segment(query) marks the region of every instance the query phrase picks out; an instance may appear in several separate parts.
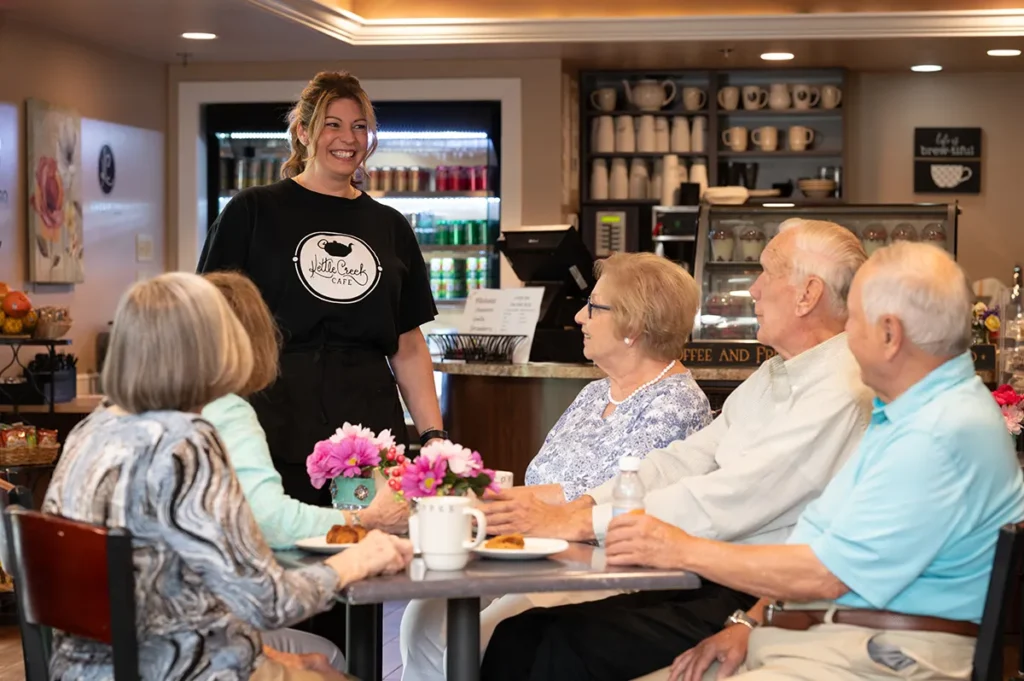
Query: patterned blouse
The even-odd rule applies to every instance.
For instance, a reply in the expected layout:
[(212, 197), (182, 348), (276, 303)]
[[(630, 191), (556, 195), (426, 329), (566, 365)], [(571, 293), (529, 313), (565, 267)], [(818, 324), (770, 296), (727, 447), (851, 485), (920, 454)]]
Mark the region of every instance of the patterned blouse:
[[(147, 680), (186, 680), (247, 681), (263, 655), (259, 630), (279, 629), (330, 607), (339, 579), (331, 568), (322, 564), (286, 571), (277, 563), (262, 536), (213, 427), (196, 415), (169, 411), (127, 415), (100, 406), (71, 432), (45, 497), (42, 511), (93, 524), (127, 528), (133, 536), (141, 678)], [(62, 681), (95, 681), (112, 679), (111, 649), (106, 645), (55, 632), (50, 678)]]
[(617, 475), (619, 459), (623, 456), (645, 457), (648, 452), (665, 447), (672, 441), (682, 440), (712, 422), (709, 400), (688, 371), (669, 376), (623, 403), (606, 419), (602, 415), (608, 404), (609, 379), (595, 381), (584, 388), (551, 430), (537, 455), (529, 465), (526, 475), (526, 485), (562, 484), (567, 501), (572, 501)]

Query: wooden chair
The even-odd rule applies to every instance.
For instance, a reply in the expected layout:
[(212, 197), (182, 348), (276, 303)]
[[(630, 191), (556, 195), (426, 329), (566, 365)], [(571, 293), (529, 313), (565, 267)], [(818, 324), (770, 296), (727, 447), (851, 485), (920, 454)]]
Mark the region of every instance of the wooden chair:
[[(32, 679), (47, 677), (51, 635), (47, 627), (37, 633), (28, 627), (22, 614), (20, 605), (15, 602), (22, 642), (23, 656), (27, 678)], [(4, 569), (10, 576), (13, 569), (13, 553), (10, 549), (11, 545), (7, 538), (11, 536), (9, 522), (5, 512), (7, 508), (16, 505), (28, 509), (32, 509), (33, 499), (32, 491), (25, 487), (13, 485), (6, 480), (0, 479), (0, 517), (3, 523), (3, 539), (0, 557)], [(25, 641), (31, 641), (34, 637), (42, 638), (40, 644), (31, 650)]]
[[(139, 677), (135, 614), (134, 575), (131, 535), (125, 530), (103, 528), (13, 506), (4, 513), (13, 560), (11, 565), (23, 634), (23, 646), (26, 651), (26, 681), (47, 681), (50, 653), (46, 638), (48, 628), (111, 645), (115, 681), (137, 681)], [(40, 674), (40, 659), (45, 663)]]
[[(1004, 655), (1004, 628), (1007, 617), (1008, 604), (1012, 601), (1015, 588), (1021, 581), (1024, 546), (1024, 523), (1004, 525), (1000, 530), (973, 663), (972, 681), (1003, 681)], [(1024, 630), (1017, 643), (1019, 661), (1024, 655)], [(1024, 671), (1019, 671), (1011, 681), (1024, 681)], [(1024, 663), (1018, 661), (1018, 670), (1024, 668)]]

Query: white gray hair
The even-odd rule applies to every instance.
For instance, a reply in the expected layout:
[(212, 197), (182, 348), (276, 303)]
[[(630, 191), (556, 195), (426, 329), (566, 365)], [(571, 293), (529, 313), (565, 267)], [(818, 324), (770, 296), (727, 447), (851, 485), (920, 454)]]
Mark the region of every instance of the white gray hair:
[(830, 306), (837, 316), (845, 317), (847, 313), (846, 301), (854, 276), (867, 257), (862, 244), (853, 232), (835, 223), (818, 220), (807, 220), (800, 218), (789, 218), (778, 226), (779, 233), (792, 232), (793, 240), (789, 256), (790, 280), (795, 285), (800, 285), (810, 276), (815, 276), (823, 282), (827, 292)]
[(933, 356), (946, 357), (963, 354), (971, 345), (971, 314), (973, 295), (966, 275), (946, 250), (930, 244), (899, 242), (875, 252), (869, 260), (872, 269), (867, 273), (862, 289), (863, 310), (869, 324), (875, 324), (882, 315), (893, 315), (900, 320), (906, 337), (917, 347)]

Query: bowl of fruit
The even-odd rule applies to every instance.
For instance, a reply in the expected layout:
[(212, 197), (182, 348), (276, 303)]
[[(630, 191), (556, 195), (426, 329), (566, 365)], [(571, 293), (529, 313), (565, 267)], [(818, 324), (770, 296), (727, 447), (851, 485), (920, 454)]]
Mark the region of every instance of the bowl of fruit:
[(24, 292), (9, 289), (6, 284), (0, 284), (0, 332), (3, 336), (28, 337), (34, 333), (38, 324), (38, 313), (33, 309), (30, 301)]

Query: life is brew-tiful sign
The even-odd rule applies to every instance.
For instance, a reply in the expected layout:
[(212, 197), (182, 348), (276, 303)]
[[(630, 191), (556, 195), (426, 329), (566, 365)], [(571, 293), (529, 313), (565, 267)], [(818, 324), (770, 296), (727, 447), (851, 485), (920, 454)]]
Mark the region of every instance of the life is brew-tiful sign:
[(914, 136), (914, 193), (937, 193), (980, 194), (981, 187), (982, 128), (916, 128)]

